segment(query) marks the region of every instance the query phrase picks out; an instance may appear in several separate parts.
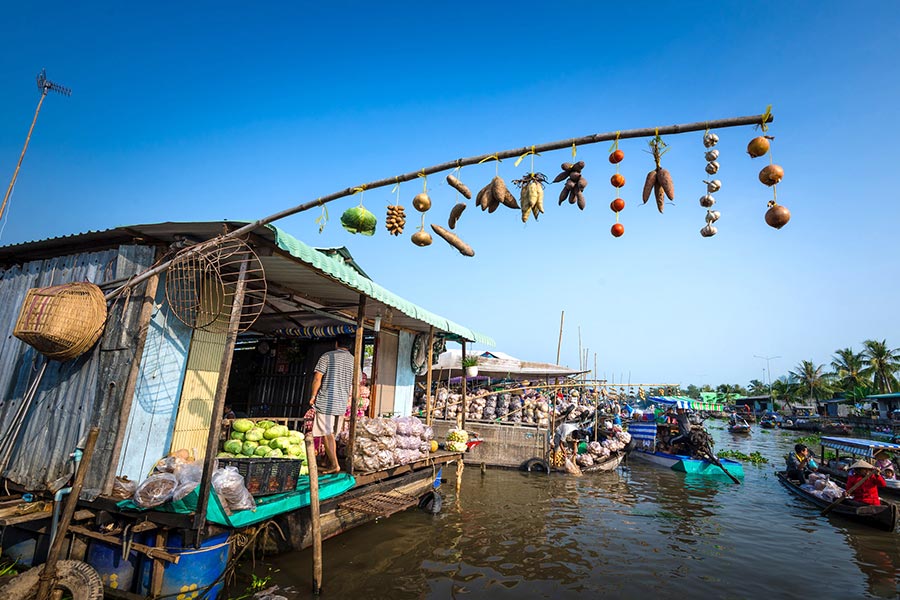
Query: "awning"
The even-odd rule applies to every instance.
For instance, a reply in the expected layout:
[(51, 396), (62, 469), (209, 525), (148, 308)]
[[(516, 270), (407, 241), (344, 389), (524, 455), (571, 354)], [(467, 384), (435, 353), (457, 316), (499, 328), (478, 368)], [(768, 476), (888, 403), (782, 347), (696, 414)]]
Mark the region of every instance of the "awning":
[(880, 451), (900, 452), (900, 444), (897, 444), (867, 439), (855, 438), (827, 437), (822, 437), (821, 442), (822, 446), (846, 452), (851, 454), (872, 457)]
[(724, 405), (710, 402), (705, 402), (684, 396), (655, 396), (649, 398), (650, 401), (669, 405), (673, 405), (677, 408), (682, 408), (695, 410), (724, 411)]

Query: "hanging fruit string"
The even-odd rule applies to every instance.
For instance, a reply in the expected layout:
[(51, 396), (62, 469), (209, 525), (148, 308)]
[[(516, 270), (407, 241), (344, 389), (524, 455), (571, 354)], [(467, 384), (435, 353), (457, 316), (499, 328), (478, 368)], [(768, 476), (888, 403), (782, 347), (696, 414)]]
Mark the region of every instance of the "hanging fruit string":
[(577, 153), (576, 149), (576, 145), (573, 141), (571, 152), (572, 152), (572, 157), (575, 158)]
[(328, 220), (328, 212), (327, 207), (320, 197), (317, 201), (321, 207), (322, 211), (320, 215), (316, 217), (315, 222), (318, 226), (318, 233), (320, 234), (323, 232)]
[(497, 163), (495, 170), (495, 176), (499, 176), (499, 162), (503, 162), (502, 161), (498, 154), (493, 154), (482, 159), (476, 164), (481, 164), (494, 159)]

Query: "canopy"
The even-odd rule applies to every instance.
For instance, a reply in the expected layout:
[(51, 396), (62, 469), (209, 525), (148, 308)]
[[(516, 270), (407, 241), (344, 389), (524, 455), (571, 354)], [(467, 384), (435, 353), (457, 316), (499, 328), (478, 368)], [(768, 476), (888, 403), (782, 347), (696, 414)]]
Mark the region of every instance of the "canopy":
[(705, 402), (684, 396), (655, 396), (650, 398), (650, 401), (669, 405), (673, 405), (677, 408), (681, 408), (697, 410), (720, 411), (724, 411), (724, 405), (710, 402)]
[(821, 437), (821, 446), (845, 451), (852, 454), (872, 457), (880, 451), (884, 450), (896, 453), (900, 452), (900, 444), (897, 444), (867, 439), (855, 438), (829, 437)]
[[(478, 357), (478, 366), (479, 374), (499, 379), (503, 378), (522, 379), (540, 379), (552, 377), (562, 378), (578, 374), (579, 371), (553, 364), (525, 361), (498, 351), (473, 351), (466, 354)], [(461, 363), (462, 353), (460, 349), (451, 349), (440, 354), (432, 369), (438, 379), (445, 377), (448, 371), (461, 371)]]

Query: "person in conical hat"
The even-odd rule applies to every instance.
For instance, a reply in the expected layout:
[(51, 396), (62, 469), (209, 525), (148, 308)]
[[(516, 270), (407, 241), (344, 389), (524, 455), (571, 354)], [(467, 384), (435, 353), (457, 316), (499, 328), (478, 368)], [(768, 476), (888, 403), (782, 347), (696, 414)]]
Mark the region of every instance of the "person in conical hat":
[(849, 490), (861, 482), (862, 482), (851, 494), (851, 498), (856, 501), (861, 503), (873, 505), (879, 505), (880, 501), (878, 492), (878, 488), (887, 486), (886, 482), (882, 475), (876, 470), (874, 465), (864, 460), (859, 460), (851, 465), (851, 473), (847, 480), (846, 490)]

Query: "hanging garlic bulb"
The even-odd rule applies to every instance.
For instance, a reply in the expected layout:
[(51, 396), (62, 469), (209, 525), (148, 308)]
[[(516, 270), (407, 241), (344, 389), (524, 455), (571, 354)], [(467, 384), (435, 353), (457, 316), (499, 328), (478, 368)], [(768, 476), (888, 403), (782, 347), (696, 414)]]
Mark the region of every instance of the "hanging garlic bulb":
[(719, 163), (715, 161), (708, 163), (705, 168), (706, 172), (711, 175), (717, 173), (717, 172), (719, 168)]
[(717, 144), (719, 140), (719, 138), (715, 133), (709, 132), (704, 135), (703, 139), (704, 147), (711, 148)]
[(720, 217), (720, 212), (716, 211), (708, 210), (706, 216), (706, 220), (707, 224), (715, 223)]
[(707, 190), (709, 194), (714, 193), (720, 190), (722, 186), (721, 181), (716, 179), (717, 180), (705, 181), (707, 184)]
[(715, 198), (711, 195), (707, 194), (700, 198), (700, 205), (705, 208), (711, 208), (715, 203)]
[(719, 156), (719, 152), (716, 148), (712, 150), (708, 151), (705, 154), (705, 158), (707, 162), (709, 162), (716, 161)]
[(717, 234), (717, 228), (710, 224), (706, 224), (700, 231), (701, 235), (704, 237), (711, 237)]

